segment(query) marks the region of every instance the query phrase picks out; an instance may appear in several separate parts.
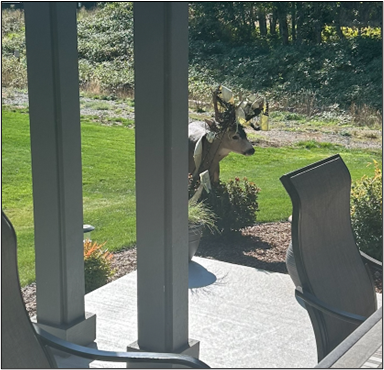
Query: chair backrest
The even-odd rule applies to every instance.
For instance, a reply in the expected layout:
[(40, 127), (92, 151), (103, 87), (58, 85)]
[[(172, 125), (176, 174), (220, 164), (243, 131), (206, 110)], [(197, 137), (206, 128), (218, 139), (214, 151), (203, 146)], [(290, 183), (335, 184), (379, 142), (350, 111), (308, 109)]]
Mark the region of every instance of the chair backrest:
[[(355, 241), (350, 219), (350, 199), (351, 179), (350, 174), (340, 155), (336, 155), (285, 175), (280, 178), (291, 199), (293, 207), (292, 214), (292, 246), (299, 278), (303, 289), (337, 309), (368, 317), (376, 310), (377, 305), (376, 296), (372, 279), (363, 262)], [(306, 305), (314, 330), (317, 344), (319, 361), (325, 356), (353, 331), (359, 325), (346, 322), (325, 314), (311, 307)]]
[(26, 311), (20, 288), (17, 263), (17, 251), (16, 234), (11, 224), (2, 211), (1, 220), (2, 233), (1, 258), (2, 271), (1, 273), (2, 279), (1, 283), (2, 287), (2, 339), (1, 348), (2, 368), (46, 368), (57, 367), (52, 357), (44, 348), (39, 341), (33, 328), (28, 315)]

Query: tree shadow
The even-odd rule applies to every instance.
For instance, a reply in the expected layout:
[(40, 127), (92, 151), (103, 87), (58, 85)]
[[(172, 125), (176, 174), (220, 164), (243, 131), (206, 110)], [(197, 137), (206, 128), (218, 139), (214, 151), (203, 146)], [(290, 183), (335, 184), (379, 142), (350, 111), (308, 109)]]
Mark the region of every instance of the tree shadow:
[(196, 255), (200, 257), (211, 258), (222, 261), (275, 272), (288, 273), (285, 262), (285, 252), (289, 245), (276, 246), (263, 240), (259, 236), (251, 235), (243, 235), (240, 233), (232, 233), (230, 234), (211, 237), (205, 237), (201, 239)]

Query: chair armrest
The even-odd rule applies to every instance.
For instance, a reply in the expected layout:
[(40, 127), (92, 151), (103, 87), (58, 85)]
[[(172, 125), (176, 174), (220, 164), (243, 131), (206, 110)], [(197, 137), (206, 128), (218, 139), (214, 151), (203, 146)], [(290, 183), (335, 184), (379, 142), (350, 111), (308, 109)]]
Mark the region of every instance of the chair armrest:
[(39, 339), (44, 346), (48, 346), (76, 356), (93, 360), (109, 361), (114, 362), (137, 363), (144, 362), (169, 363), (187, 366), (190, 368), (209, 368), (209, 366), (203, 362), (191, 356), (168, 353), (144, 352), (116, 352), (99, 350), (78, 345), (61, 339), (43, 330), (33, 323), (33, 325)]
[(362, 251), (360, 250), (361, 257), (363, 258), (364, 262), (365, 263), (366, 263), (372, 268), (375, 270), (383, 272), (382, 271), (382, 262), (368, 255)]
[(302, 287), (297, 287), (295, 291), (295, 295), (309, 305), (328, 315), (330, 315), (339, 319), (345, 321), (356, 324), (360, 324), (366, 320), (366, 317), (351, 313), (341, 310), (337, 309), (322, 301), (310, 293), (305, 291), (303, 291)]
[(362, 324), (357, 328), (315, 366), (315, 368), (361, 368), (361, 364), (365, 363), (368, 357), (372, 354), (373, 348), (377, 348), (382, 340), (378, 339), (378, 338), (382, 331), (382, 307), (380, 307)]

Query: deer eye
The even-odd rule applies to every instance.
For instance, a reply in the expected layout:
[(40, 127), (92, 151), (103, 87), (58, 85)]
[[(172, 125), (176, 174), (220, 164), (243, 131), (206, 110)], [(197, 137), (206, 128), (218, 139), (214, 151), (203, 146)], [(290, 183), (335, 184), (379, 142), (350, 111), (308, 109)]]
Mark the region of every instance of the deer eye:
[(236, 135), (232, 136), (233, 141), (234, 140), (238, 140), (239, 139), (239, 135), (235, 134)]

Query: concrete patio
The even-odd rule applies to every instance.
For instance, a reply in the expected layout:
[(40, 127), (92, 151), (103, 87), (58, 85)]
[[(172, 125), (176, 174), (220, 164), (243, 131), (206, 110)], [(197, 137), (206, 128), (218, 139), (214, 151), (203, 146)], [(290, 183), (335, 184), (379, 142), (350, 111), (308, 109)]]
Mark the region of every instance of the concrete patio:
[[(200, 341), (200, 359), (213, 368), (312, 368), (317, 364), (316, 344), (309, 318), (305, 310), (299, 305), (294, 297), (294, 285), (288, 275), (203, 258), (195, 257), (189, 267), (189, 337)], [(85, 302), (86, 311), (97, 314), (97, 348), (106, 350), (126, 351), (126, 347), (137, 340), (137, 320), (136, 271), (86, 295)], [(115, 364), (96, 361), (91, 363), (73, 356), (65, 358), (56, 356), (60, 367), (125, 367), (125, 364)], [(381, 306), (381, 294), (378, 299)]]

